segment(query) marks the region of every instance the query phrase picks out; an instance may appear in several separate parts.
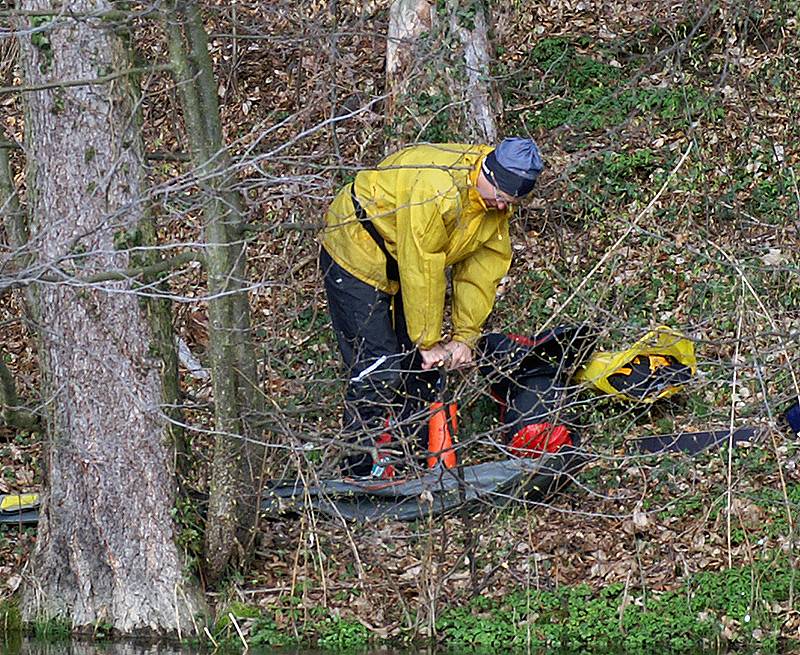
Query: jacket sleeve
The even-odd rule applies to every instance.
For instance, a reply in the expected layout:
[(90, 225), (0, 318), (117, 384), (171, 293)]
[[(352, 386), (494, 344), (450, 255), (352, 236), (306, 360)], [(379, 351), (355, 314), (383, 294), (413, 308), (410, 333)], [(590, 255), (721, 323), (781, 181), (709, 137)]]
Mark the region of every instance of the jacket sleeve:
[(497, 286), (504, 275), (508, 272), (512, 255), (507, 220), (501, 220), (497, 233), (472, 255), (453, 267), (453, 312), (452, 317), (454, 334), (453, 338), (473, 347), (494, 304)]
[(422, 348), (430, 348), (441, 340), (446, 285), (445, 268), (447, 235), (440, 209), (438, 195), (428, 187), (417, 185), (407, 199), (396, 209), (397, 255), (404, 310), (409, 337), (413, 343)]

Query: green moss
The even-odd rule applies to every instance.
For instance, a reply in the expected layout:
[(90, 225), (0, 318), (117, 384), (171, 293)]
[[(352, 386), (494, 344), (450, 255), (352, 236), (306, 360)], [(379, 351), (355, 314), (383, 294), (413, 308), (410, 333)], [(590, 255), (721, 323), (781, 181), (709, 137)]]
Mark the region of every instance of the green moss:
[(214, 627), (214, 637), (217, 642), (224, 645), (237, 648), (242, 646), (236, 626), (248, 633), (247, 641), (249, 646), (268, 646), (275, 647), (286, 646), (297, 642), (296, 638), (279, 630), (273, 618), (263, 613), (257, 607), (234, 601), (219, 613), (219, 617)]
[(143, 233), (139, 226), (134, 226), (127, 229), (120, 229), (115, 232), (113, 236), (113, 241), (115, 249), (120, 250), (124, 250), (134, 248), (143, 245)]
[(232, 620), (231, 616), (237, 619), (258, 618), (260, 615), (260, 610), (256, 607), (239, 602), (233, 602), (221, 611), (215, 627), (215, 631), (220, 631), (225, 629), (232, 625)]

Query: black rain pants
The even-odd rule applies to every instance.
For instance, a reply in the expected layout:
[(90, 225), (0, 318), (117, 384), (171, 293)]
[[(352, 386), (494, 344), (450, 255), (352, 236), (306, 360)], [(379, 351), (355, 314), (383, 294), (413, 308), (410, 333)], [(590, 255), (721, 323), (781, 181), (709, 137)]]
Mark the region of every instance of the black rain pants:
[(391, 434), (393, 447), (403, 446), (406, 453), (427, 445), (427, 407), (435, 397), (438, 372), (421, 370), (421, 357), (409, 338), (403, 311), (401, 294), (390, 295), (360, 280), (334, 262), (323, 247), (320, 257), (329, 312), (348, 379), (345, 400), (343, 427), (349, 442), (361, 447), (345, 459), (345, 472), (354, 475), (369, 475), (374, 460), (368, 449), (374, 449), (376, 439), (387, 430)]

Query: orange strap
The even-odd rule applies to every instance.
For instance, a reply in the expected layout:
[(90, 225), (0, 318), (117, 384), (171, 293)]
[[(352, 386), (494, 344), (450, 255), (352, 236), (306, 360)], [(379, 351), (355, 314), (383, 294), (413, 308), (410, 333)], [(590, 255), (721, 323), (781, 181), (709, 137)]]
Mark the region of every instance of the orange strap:
[(433, 402), (430, 409), (431, 413), (428, 423), (428, 447), (429, 455), (427, 459), (428, 467), (433, 468), (440, 462), (447, 468), (454, 468), (457, 464), (457, 457), (453, 446), (457, 429), (457, 407), (455, 403)]

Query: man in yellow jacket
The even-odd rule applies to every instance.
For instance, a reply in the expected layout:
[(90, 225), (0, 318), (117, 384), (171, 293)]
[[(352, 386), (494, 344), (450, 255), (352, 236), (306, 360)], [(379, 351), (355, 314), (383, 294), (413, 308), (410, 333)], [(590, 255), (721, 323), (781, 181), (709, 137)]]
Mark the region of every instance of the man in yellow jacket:
[[(363, 170), (339, 192), (327, 212), (320, 259), (331, 318), (348, 375), (344, 427), (358, 448), (346, 461), (349, 474), (366, 476), (372, 471), (375, 448), (387, 440), (386, 427), (408, 419), (422, 393), (418, 372), (441, 366), (456, 368), (471, 364), (473, 347), (494, 304), (497, 285), (510, 266), (509, 219), (513, 206), (530, 193), (543, 166), (537, 146), (531, 139), (507, 138), (497, 146), (454, 144), (427, 144), (408, 147), (384, 159), (376, 168)], [(451, 333), (449, 339), (443, 332), (448, 267), (452, 270)]]

